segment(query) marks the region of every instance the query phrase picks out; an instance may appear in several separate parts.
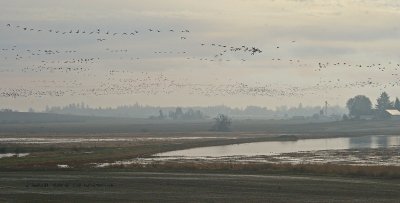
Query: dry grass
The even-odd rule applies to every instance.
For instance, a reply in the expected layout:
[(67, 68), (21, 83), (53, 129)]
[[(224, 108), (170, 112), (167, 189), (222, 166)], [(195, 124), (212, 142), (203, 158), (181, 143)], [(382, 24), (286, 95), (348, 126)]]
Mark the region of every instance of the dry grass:
[(259, 163), (238, 163), (204, 162), (166, 162), (164, 163), (158, 163), (142, 165), (143, 164), (119, 165), (115, 165), (110, 168), (136, 169), (178, 171), (211, 171), (216, 172), (261, 173), (263, 174), (268, 173), (274, 174), (278, 173), (301, 174), (331, 175), (333, 175), (363, 177), (396, 178), (400, 178), (400, 167), (396, 166), (364, 166), (329, 164), (281, 164)]

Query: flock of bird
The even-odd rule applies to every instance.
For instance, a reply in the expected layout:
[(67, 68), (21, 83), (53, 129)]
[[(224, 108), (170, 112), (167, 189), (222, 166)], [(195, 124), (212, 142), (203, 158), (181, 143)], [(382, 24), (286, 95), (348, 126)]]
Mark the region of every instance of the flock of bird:
[(149, 29), (140, 31), (136, 29), (129, 31), (120, 32), (116, 32), (108, 30), (102, 30), (99, 28), (93, 30), (85, 29), (78, 29), (62, 30), (51, 28), (35, 28), (26, 26), (16, 25), (14, 25), (9, 23), (5, 25), (7, 26), (6, 27), (12, 30), (24, 31), (29, 32), (36, 32), (40, 33), (44, 32), (63, 35), (88, 35), (107, 36), (111, 37), (130, 36), (135, 36), (139, 35), (143, 33), (162, 33), (167, 32), (171, 33), (186, 34), (191, 32), (187, 29), (179, 30), (171, 29), (165, 30), (149, 28)]
[[(157, 50), (149, 51), (140, 47), (136, 50), (125, 48), (104, 47), (100, 44), (96, 43), (100, 48), (92, 52), (78, 49), (27, 48), (19, 45), (14, 45), (6, 47), (0, 47), (0, 59), (7, 64), (16, 62), (18, 69), (8, 67), (0, 64), (0, 73), (13, 72), (30, 73), (69, 74), (74, 73), (71, 80), (40, 79), (31, 81), (30, 85), (14, 87), (0, 87), (0, 97), (12, 98), (21, 97), (54, 97), (84, 95), (98, 96), (103, 95), (166, 95), (180, 93), (192, 95), (215, 96), (230, 96), (234, 95), (245, 96), (288, 96), (299, 97), (333, 89), (342, 89), (372, 87), (377, 88), (400, 87), (400, 78), (399, 74), (400, 64), (392, 62), (364, 64), (347, 62), (329, 62), (302, 60), (296, 57), (286, 59), (282, 56), (271, 54), (265, 56), (272, 64), (302, 67), (309, 67), (316, 73), (322, 74), (326, 71), (338, 69), (358, 71), (365, 70), (373, 70), (385, 73), (389, 72), (395, 79), (387, 82), (380, 82), (370, 78), (364, 81), (348, 81), (341, 79), (322, 80), (314, 84), (304, 85), (286, 85), (282, 83), (275, 84), (271, 83), (248, 83), (232, 80), (216, 80), (210, 83), (197, 83), (188, 78), (178, 79), (157, 72), (147, 71), (138, 72), (128, 68), (137, 64), (129, 64), (129, 61), (143, 61), (148, 58), (155, 57), (176, 57), (186, 60), (194, 60), (202, 62), (247, 62), (252, 56), (265, 53), (258, 47), (243, 45), (238, 46), (221, 43), (204, 43), (198, 43), (197, 49), (191, 51), (186, 47), (179, 47), (179, 43), (169, 50)], [(186, 29), (156, 29), (152, 28), (143, 30), (134, 29), (130, 31), (121, 32), (99, 29), (87, 29), (63, 30), (51, 28), (35, 28), (28, 26), (13, 25), (9, 23), (5, 25), (6, 31), (11, 32), (17, 31), (29, 33), (44, 33), (56, 35), (91, 36), (98, 42), (102, 42), (115, 39), (131, 40), (126, 37), (134, 37), (145, 36), (152, 33), (162, 34), (167, 33), (174, 33), (174, 39), (183, 42), (190, 41), (190, 31)], [(110, 62), (110, 57), (112, 62), (118, 63), (100, 71), (99, 67)], [(283, 45), (276, 45), (271, 47), (272, 52), (284, 49)], [(195, 53), (200, 50), (209, 53), (206, 55)], [(120, 65), (118, 60), (127, 67), (115, 68)], [(288, 42), (294, 45), (298, 42), (293, 40)], [(86, 79), (76, 80), (76, 75)], [(144, 54), (135, 55), (139, 52)]]
[(400, 64), (398, 63), (393, 63), (389, 61), (390, 62), (385, 63), (381, 63), (363, 64), (354, 64), (347, 62), (342, 62), (328, 63), (330, 62), (323, 63), (319, 62), (316, 71), (321, 71), (330, 67), (346, 67), (350, 68), (369, 69), (373, 69), (378, 70), (383, 72), (387, 70), (388, 69), (392, 68), (396, 71), (400, 69)]
[(241, 52), (239, 51), (248, 52), (252, 54), (250, 55), (254, 55), (257, 53), (263, 53), (261, 52), (263, 51), (258, 48), (254, 47), (250, 47), (243, 45), (240, 47), (231, 46), (219, 44), (211, 43), (212, 44), (201, 43), (201, 46), (205, 46), (216, 47), (224, 48), (224, 50), (216, 55), (215, 55), (216, 57), (224, 55), (225, 53), (229, 51), (232, 52)]

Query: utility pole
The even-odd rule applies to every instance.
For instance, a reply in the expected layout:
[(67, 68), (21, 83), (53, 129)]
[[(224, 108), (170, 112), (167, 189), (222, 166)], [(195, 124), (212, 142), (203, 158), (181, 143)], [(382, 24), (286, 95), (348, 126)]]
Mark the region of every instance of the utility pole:
[(325, 116), (328, 116), (328, 103), (329, 102), (325, 101)]

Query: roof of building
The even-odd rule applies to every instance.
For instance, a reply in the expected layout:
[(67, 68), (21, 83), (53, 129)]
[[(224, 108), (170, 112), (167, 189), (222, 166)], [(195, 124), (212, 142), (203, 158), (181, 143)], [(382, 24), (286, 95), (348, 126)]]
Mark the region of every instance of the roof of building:
[(400, 116), (400, 111), (395, 109), (389, 109), (385, 111), (390, 114), (392, 116)]

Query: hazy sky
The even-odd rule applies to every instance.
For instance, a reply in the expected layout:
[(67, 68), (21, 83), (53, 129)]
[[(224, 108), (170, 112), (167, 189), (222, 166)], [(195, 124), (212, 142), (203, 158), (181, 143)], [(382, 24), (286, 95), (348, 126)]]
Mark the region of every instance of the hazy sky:
[[(396, 0), (199, 0), (149, 0), (145, 1), (125, 0), (73, 0), (65, 1), (43, 0), (0, 0), (0, 108), (5, 107), (25, 109), (29, 107), (42, 108), (47, 105), (63, 105), (74, 102), (84, 102), (96, 106), (114, 106), (138, 102), (144, 104), (168, 106), (216, 105), (223, 104), (240, 107), (255, 105), (273, 107), (283, 105), (296, 105), (301, 102), (305, 105), (322, 105), (327, 99), (331, 105), (344, 105), (347, 99), (358, 94), (366, 94), (374, 101), (380, 92), (385, 90), (393, 97), (400, 96), (399, 78), (400, 48), (400, 2)], [(259, 48), (263, 53), (243, 52), (242, 46)], [(242, 49), (235, 52), (232, 47)]]

